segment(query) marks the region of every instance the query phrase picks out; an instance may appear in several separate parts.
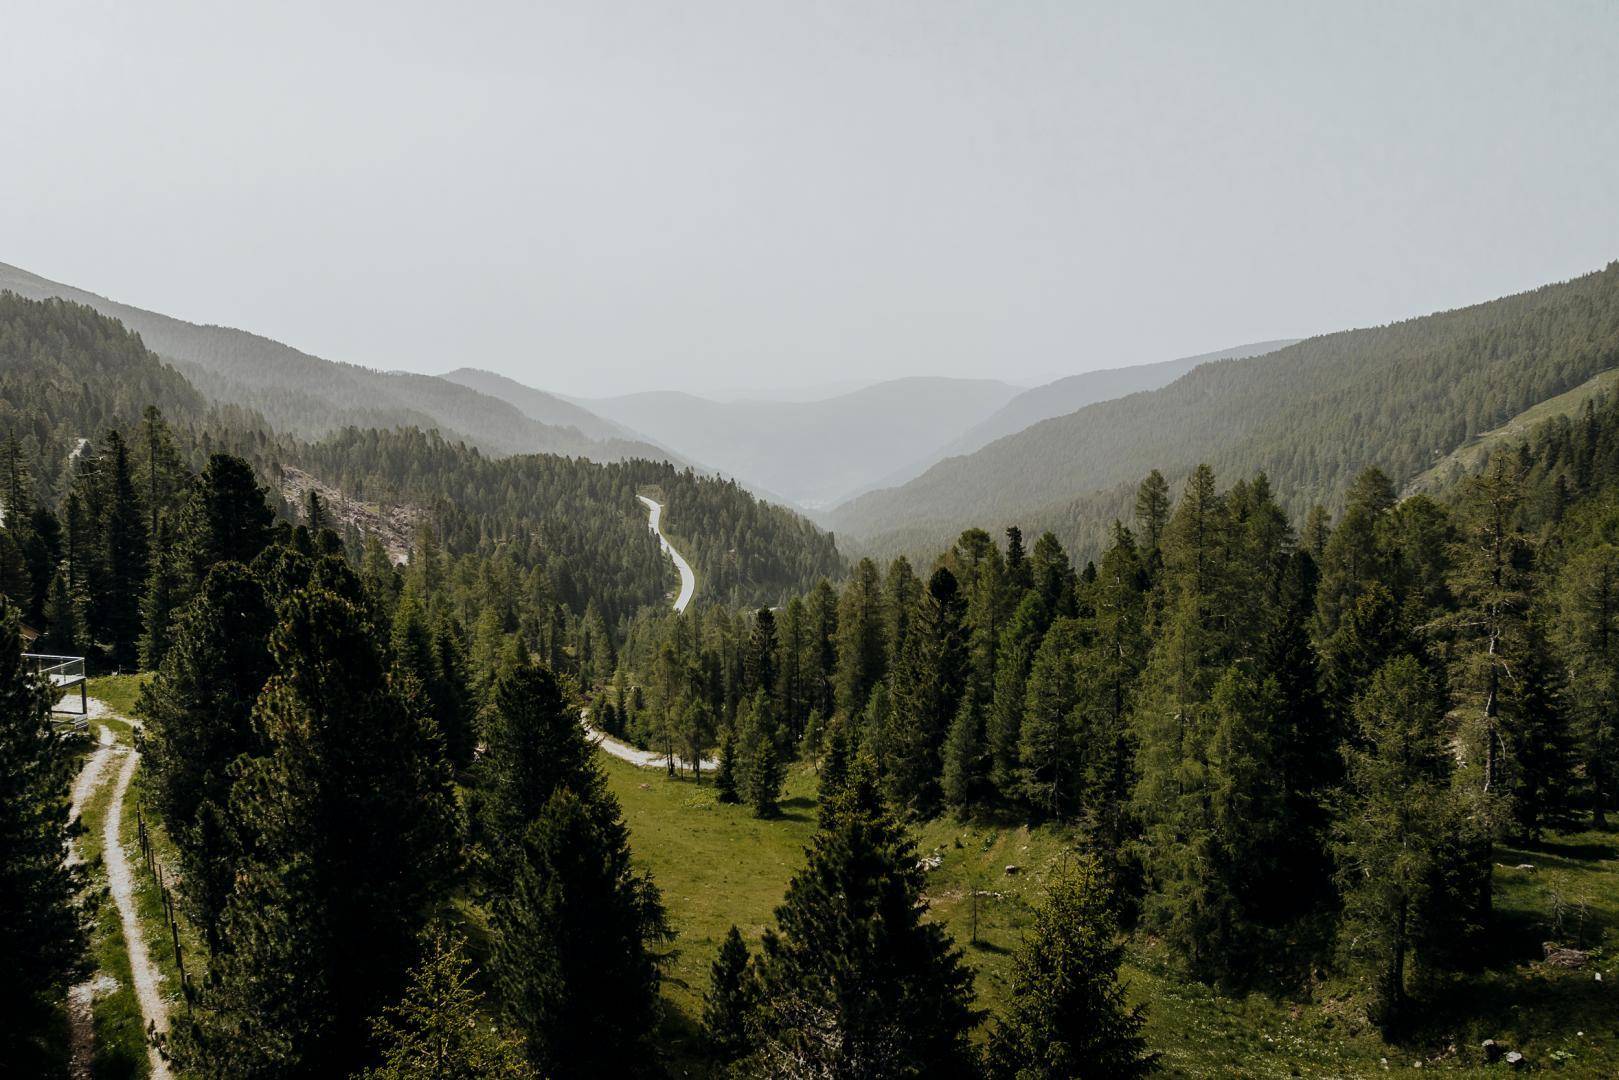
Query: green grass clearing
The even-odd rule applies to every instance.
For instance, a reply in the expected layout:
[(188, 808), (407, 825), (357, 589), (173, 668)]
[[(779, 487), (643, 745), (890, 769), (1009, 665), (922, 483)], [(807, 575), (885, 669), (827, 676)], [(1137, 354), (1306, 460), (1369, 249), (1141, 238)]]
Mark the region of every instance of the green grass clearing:
[[(1426, 1023), (1405, 1043), (1390, 1046), (1365, 1021), (1348, 985), (1328, 977), (1294, 1000), (1262, 993), (1226, 995), (1180, 976), (1164, 950), (1144, 936), (1132, 940), (1123, 976), (1132, 999), (1147, 1005), (1147, 1036), (1170, 1077), (1355, 1077), (1445, 1070), (1450, 1075), (1499, 1075), (1505, 1067), (1484, 1068), (1479, 1044), (1488, 1037), (1523, 1052), (1535, 1069), (1556, 1069), (1570, 1076), (1619, 1076), (1619, 999), (1612, 998), (1619, 936), (1619, 833), (1585, 833), (1554, 837), (1534, 849), (1498, 848), (1495, 886), (1497, 921), (1480, 972), (1451, 976), (1425, 991)], [(814, 772), (798, 767), (790, 775), (782, 819), (760, 822), (744, 807), (719, 805), (711, 787), (603, 757), (610, 787), (623, 805), (634, 851), (659, 884), (679, 937), (663, 991), (671, 1014), (665, 1038), (676, 1074), (704, 1075), (694, 1039), (711, 962), (732, 923), (755, 945), (814, 831)], [(927, 880), (931, 916), (947, 925), (975, 971), (978, 1005), (993, 1010), (1005, 1001), (1012, 957), (1049, 877), (1071, 848), (1072, 832), (1054, 828), (999, 829), (940, 820), (914, 829), (919, 854), (942, 858)], [(1551, 966), (1542, 960), (1542, 942), (1554, 940), (1590, 949), (1593, 962), (1575, 970)], [(978, 944), (971, 943), (974, 891), (978, 896)]]

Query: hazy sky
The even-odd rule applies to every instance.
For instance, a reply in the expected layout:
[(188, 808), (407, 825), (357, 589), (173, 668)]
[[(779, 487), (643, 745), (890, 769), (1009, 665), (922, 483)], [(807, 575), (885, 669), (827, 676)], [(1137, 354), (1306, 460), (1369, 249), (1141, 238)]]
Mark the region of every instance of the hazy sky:
[(933, 373), (1023, 380), (1377, 322), (1498, 295), (1594, 269), (1619, 255), (1619, 3), (1320, 3), (706, 3), (335, 3), (5, 2), (0, 22), (0, 89), (7, 104), (0, 148), (0, 260), (163, 313), (248, 328), (331, 358), (429, 372), (473, 364), (563, 392), (597, 394), (664, 386), (706, 391)]

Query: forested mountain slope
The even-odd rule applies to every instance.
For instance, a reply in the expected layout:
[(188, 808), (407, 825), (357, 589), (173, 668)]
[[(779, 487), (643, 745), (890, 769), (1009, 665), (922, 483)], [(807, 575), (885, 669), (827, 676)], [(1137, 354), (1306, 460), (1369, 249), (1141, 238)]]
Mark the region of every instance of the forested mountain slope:
[(940, 453), (939, 458), (971, 453), (996, 440), (1019, 432), (1040, 421), (1068, 414), (1091, 404), (1165, 386), (1201, 364), (1228, 359), (1238, 359), (1266, 354), (1296, 343), (1297, 339), (1282, 339), (1239, 346), (1228, 349), (1168, 361), (1081, 373), (1028, 389), (1014, 398), (992, 416), (951, 443)]
[(908, 378), (885, 382), (823, 400), (804, 402), (742, 400), (719, 402), (679, 392), (651, 392), (583, 402), (590, 409), (719, 470), (805, 506), (827, 506), (926, 456), (958, 433), (992, 414), (1019, 391), (999, 381), (940, 378)]
[(607, 628), (642, 605), (661, 605), (674, 577), (635, 497), (641, 490), (658, 490), (668, 502), (665, 526), (678, 535), (700, 576), (699, 602), (712, 595), (745, 602), (774, 602), (783, 592), (841, 572), (842, 562), (830, 536), (788, 510), (765, 504), (733, 484), (642, 458), (608, 464), (546, 453), (492, 457), (432, 430), (346, 428), (316, 442), (274, 432), (251, 411), (210, 405), (187, 380), (115, 320), (76, 303), (59, 300), (33, 301), (0, 291), (0, 440), (15, 436), (20, 467), (32, 480), (36, 498), (54, 509), (76, 478), (68, 459), (83, 438), (91, 442), (88, 459), (97, 459), (109, 428), (136, 446), (145, 407), (156, 406), (166, 418), (179, 464), (201, 471), (214, 451), (237, 454), (251, 463), (270, 492), (280, 491), (283, 467), (291, 466), (370, 504), (419, 507), (445, 553), (498, 567), (528, 580), (522, 587), (581, 616), (594, 604)]
[(1360, 468), (1378, 464), (1399, 484), (1479, 433), (1619, 363), (1619, 262), (1590, 275), (1489, 302), (1388, 325), (1319, 336), (1263, 356), (1205, 364), (1162, 389), (1092, 405), (1067, 416), (1047, 420), (966, 457), (948, 459), (901, 488), (872, 493), (841, 507), (830, 519), (836, 529), (880, 551), (911, 540), (943, 538), (969, 520), (1048, 528), (1082, 549), (1093, 549), (1129, 484), (1156, 466), (1174, 483), (1201, 460), (1230, 475), (1266, 470), (1284, 506), (1293, 514), (1318, 501), (1334, 506)]
[(513, 404), (437, 377), (401, 372), (386, 372), (320, 358), (259, 335), (227, 327), (195, 324), (119, 303), (0, 263), (0, 287), (31, 299), (59, 297), (80, 303), (118, 320), (141, 337), (147, 348), (177, 365), (210, 400), (257, 409), (277, 430), (312, 439), (346, 426), (385, 428), (399, 426), (437, 427), (452, 438), (463, 438), (490, 453), (542, 452), (572, 454), (599, 460), (666, 456), (658, 448), (631, 440), (592, 437), (575, 428), (534, 421)]

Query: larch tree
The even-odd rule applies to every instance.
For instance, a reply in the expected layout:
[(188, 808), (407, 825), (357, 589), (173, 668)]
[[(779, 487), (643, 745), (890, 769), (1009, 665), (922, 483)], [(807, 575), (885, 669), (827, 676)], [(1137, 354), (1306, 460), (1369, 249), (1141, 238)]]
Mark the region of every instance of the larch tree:
[(364, 1072), (357, 1080), (533, 1080), (537, 1075), (526, 1060), (520, 1043), (501, 1032), (487, 1017), (484, 996), (476, 987), (473, 965), (465, 953), (465, 940), (453, 932), (435, 924), (423, 935), (421, 959), (411, 971), (403, 997), (373, 1021), (372, 1036), (383, 1063)]
[(1334, 848), (1343, 913), (1339, 934), (1345, 960), (1368, 992), (1372, 1018), (1387, 1031), (1396, 1031), (1407, 1017), (1408, 973), (1426, 935), (1425, 918), (1441, 873), (1438, 864), (1456, 808), (1451, 789), (1451, 760), (1443, 724), (1444, 703), (1434, 680), (1413, 657), (1405, 656), (1392, 660), (1375, 674), (1355, 710), (1356, 737), (1344, 750), (1347, 766), (1346, 794), (1334, 828)]

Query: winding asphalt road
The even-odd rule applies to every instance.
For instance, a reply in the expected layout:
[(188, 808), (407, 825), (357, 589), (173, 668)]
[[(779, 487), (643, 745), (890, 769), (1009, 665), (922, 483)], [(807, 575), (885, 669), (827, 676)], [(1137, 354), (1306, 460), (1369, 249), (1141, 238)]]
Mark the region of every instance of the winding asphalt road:
[(657, 535), (662, 549), (671, 556), (680, 575), (681, 587), (673, 606), (674, 611), (678, 613), (684, 611), (693, 597), (696, 585), (695, 574), (687, 561), (673, 546), (661, 529), (662, 504), (646, 496), (638, 496), (639, 500), (649, 509), (649, 529)]
[[(677, 770), (687, 769), (689, 765), (681, 756), (637, 749), (596, 730), (589, 723), (588, 710), (581, 710), (581, 719), (597, 746), (610, 755), (638, 766), (649, 768), (667, 768), (671, 757)], [(637, 496), (649, 510), (649, 527), (658, 537), (661, 546), (672, 558), (680, 575), (681, 587), (673, 606), (674, 612), (683, 612), (694, 594), (696, 582), (695, 575), (686, 559), (674, 548), (660, 528), (662, 504), (646, 496)], [(717, 759), (709, 758), (698, 762), (703, 770), (715, 770), (719, 767)]]

